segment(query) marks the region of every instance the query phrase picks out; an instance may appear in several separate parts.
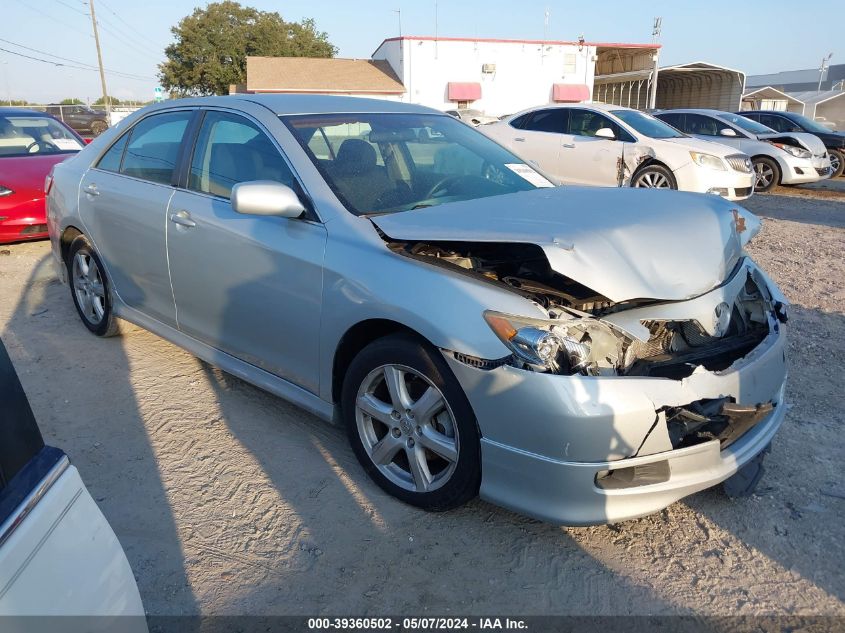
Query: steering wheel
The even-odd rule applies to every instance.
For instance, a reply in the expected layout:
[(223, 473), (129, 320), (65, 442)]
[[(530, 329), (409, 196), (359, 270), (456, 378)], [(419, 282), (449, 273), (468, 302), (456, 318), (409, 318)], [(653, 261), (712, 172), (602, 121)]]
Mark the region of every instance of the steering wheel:
[(37, 152), (33, 152), (33, 148), (38, 148), (38, 152), (49, 152), (55, 151), (59, 148), (48, 142), (41, 140), (37, 140), (27, 146), (25, 151), (28, 153), (37, 153)]
[(429, 199), (437, 197), (435, 194), (442, 191), (443, 192), (447, 191), (450, 185), (461, 181), (464, 177), (455, 175), (447, 175), (440, 179), (432, 185), (428, 191), (423, 197), (423, 199)]

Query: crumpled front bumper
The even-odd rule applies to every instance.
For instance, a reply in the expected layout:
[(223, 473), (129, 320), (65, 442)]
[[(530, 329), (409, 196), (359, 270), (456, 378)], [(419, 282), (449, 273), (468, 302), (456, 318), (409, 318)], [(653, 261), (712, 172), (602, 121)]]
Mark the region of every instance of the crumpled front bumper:
[[(443, 353), (474, 409), (481, 433), (482, 467), (481, 497), (494, 503), (546, 521), (570, 525), (610, 523), (652, 513), (681, 498), (727, 479), (768, 445), (785, 417), (784, 393), (786, 376), (785, 327), (779, 323), (753, 351), (723, 371), (711, 372), (700, 368), (683, 380), (628, 376), (570, 376), (530, 372), (507, 365), (484, 370), (464, 363), (448, 352)], [(663, 408), (730, 396), (740, 405), (774, 404), (774, 410), (724, 450), (716, 439), (685, 448), (672, 449)], [(658, 471), (666, 474), (657, 480), (634, 476), (630, 485), (608, 489), (596, 479), (621, 468), (629, 475)]]

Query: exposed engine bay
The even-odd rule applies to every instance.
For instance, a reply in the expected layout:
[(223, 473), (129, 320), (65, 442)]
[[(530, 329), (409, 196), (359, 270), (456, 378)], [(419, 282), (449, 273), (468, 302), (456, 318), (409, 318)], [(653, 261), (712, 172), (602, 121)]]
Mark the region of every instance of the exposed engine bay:
[[(497, 335), (515, 353), (509, 363), (529, 370), (563, 374), (648, 376), (682, 380), (700, 367), (708, 371), (721, 371), (749, 353), (777, 326), (778, 315), (767, 292), (763, 291), (750, 272), (731, 304), (720, 302), (711, 318), (716, 322), (706, 329), (696, 320), (664, 320), (653, 318), (640, 320), (644, 334), (635, 335), (605, 319), (617, 313), (646, 306), (658, 306), (662, 302), (646, 299), (616, 303), (552, 269), (542, 249), (527, 243), (408, 242), (388, 241), (391, 250), (406, 256), (454, 269), (502, 286), (540, 305), (549, 315), (549, 320), (525, 319), (492, 313), (485, 314), (485, 319)], [(468, 359), (461, 354), (462, 361), (480, 367), (498, 367), (502, 362)]]

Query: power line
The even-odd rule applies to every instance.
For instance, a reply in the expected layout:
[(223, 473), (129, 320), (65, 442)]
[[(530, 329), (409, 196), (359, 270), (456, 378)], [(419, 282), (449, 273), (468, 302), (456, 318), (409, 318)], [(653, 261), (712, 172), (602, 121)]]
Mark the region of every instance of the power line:
[(54, 0), (59, 3), (63, 5), (69, 9), (75, 12), (85, 16), (89, 16), (90, 14), (86, 12), (74, 7), (63, 0)]
[[(0, 51), (35, 61), (50, 64), (54, 66), (68, 68), (90, 71), (98, 71), (96, 67), (79, 66), (79, 65), (64, 63), (40, 58), (28, 55), (15, 51), (0, 47)], [(147, 81), (151, 80), (152, 78), (130, 76), (115, 72), (116, 71), (107, 71), (111, 74), (115, 74), (123, 78)]]
[[(1, 38), (0, 41), (26, 50), (58, 59), (64, 61), (89, 67), (96, 70), (96, 66), (81, 61), (60, 56), (44, 51), (23, 45)], [(143, 80), (154, 80), (155, 78), (147, 76), (138, 75), (110, 69), (105, 69), (108, 73), (128, 78)]]
[[(125, 25), (127, 33), (137, 40), (142, 42), (146, 46), (149, 42), (144, 42), (140, 37), (136, 35), (136, 26), (129, 23), (125, 20), (107, 4), (103, 0), (99, 0), (100, 4), (104, 6), (108, 12), (112, 14), (115, 18)], [(166, 47), (161, 46), (162, 50)], [(118, 25), (112, 25), (116, 27)]]

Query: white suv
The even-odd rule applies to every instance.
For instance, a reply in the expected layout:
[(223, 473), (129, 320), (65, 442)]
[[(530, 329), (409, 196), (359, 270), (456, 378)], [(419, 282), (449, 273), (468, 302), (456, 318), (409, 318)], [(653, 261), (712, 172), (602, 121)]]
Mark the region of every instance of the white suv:
[(716, 194), (731, 200), (746, 199), (753, 193), (754, 175), (749, 157), (727, 146), (691, 138), (648, 114), (620, 106), (601, 104), (545, 105), (524, 111), (478, 129), (563, 184), (665, 188)]

